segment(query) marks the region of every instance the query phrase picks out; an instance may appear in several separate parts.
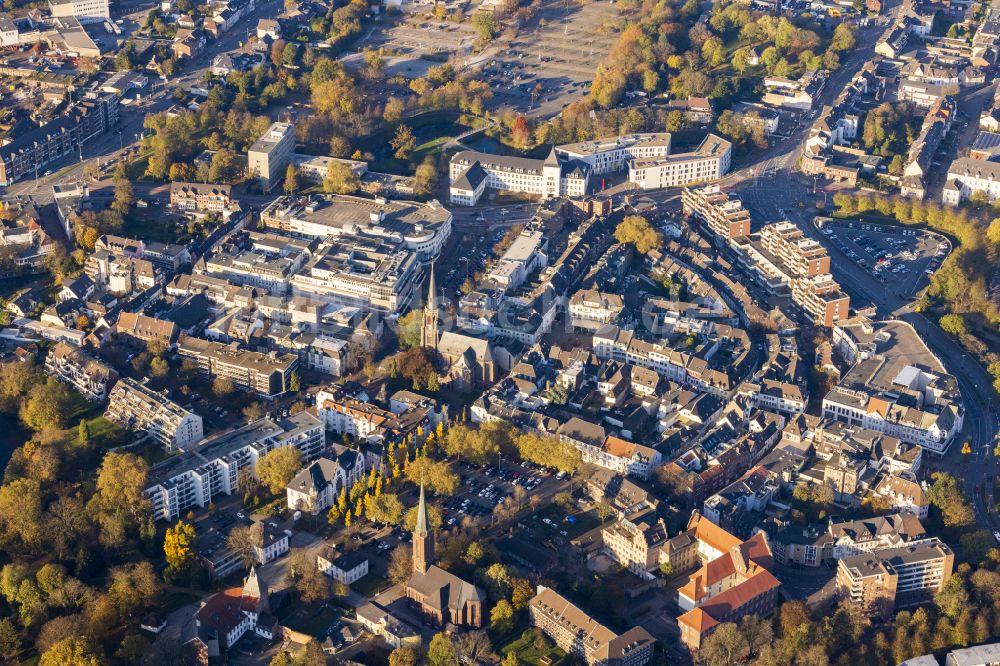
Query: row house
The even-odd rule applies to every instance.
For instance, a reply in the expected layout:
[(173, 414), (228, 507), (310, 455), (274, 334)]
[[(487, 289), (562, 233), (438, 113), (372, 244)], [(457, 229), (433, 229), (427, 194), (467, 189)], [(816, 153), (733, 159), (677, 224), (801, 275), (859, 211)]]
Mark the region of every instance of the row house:
[(46, 370), (81, 393), (88, 400), (100, 402), (106, 398), (118, 378), (117, 372), (109, 366), (91, 356), (82, 350), (64, 342), (57, 342), (47, 354), (45, 362)]

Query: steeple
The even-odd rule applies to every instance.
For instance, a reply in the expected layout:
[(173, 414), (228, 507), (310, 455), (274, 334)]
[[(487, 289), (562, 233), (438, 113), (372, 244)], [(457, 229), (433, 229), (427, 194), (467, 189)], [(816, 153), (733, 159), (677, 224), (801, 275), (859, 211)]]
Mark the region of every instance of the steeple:
[(243, 598), (252, 598), (256, 599), (256, 610), (257, 614), (269, 612), (269, 593), (265, 582), (258, 577), (256, 570), (255, 565), (251, 565), (251, 569), (245, 582), (242, 594)]
[(553, 146), (549, 154), (545, 160), (542, 166), (552, 166), (559, 167), (559, 162), (558, 157), (556, 153), (555, 147)]
[(423, 322), (421, 332), (421, 345), (436, 350), (438, 346), (439, 333), (438, 328), (439, 324), (434, 261), (429, 268), (428, 290), (428, 294), (423, 316)]
[(421, 480), (419, 501), (413, 538), (413, 546), (412, 559), (414, 572), (426, 573), (434, 557), (433, 548), (433, 537), (428, 527), (427, 512), (426, 507), (424, 485)]

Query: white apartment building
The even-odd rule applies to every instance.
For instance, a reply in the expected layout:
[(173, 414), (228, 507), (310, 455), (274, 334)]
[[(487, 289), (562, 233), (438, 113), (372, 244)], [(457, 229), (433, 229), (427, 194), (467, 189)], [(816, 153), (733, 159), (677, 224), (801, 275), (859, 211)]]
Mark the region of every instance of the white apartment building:
[(592, 175), (601, 175), (614, 172), (624, 171), (632, 160), (641, 159), (663, 158), (670, 155), (671, 133), (637, 133), (606, 139), (600, 139), (556, 146), (555, 151), (558, 156), (567, 160), (577, 160), (587, 165)]
[(331, 546), (327, 546), (317, 557), (317, 569), (339, 582), (349, 585), (367, 575), (369, 570), (369, 561), (367, 556), (360, 551), (356, 551), (348, 553), (340, 553)]
[(370, 403), (363, 402), (353, 399), (337, 398), (331, 393), (326, 390), (321, 390), (316, 395), (317, 415), (327, 429), (339, 434), (347, 434), (355, 438), (363, 439), (379, 430), (392, 419), (393, 414)]
[(194, 361), (197, 365), (200, 374), (207, 379), (213, 379), (220, 376), (228, 378), (238, 390), (248, 391), (266, 398), (272, 398), (289, 390), (292, 375), (298, 367), (298, 357), (292, 354), (275, 352), (263, 353), (239, 348), (237, 343), (225, 344), (188, 336), (183, 336), (178, 343), (177, 351), (180, 356)]
[(946, 184), (943, 190), (942, 199), (943, 203), (956, 206), (976, 192), (983, 192), (987, 197), (988, 201), (993, 202), (1000, 198), (1000, 163), (990, 161), (974, 159), (970, 157), (962, 157), (953, 161), (948, 169)]
[(49, 6), (52, 17), (56, 18), (67, 17), (74, 17), (81, 23), (98, 23), (110, 19), (110, 0), (49, 0)]
[(532, 624), (538, 627), (566, 652), (574, 655), (590, 666), (643, 666), (652, 656), (654, 639), (643, 627), (634, 627), (619, 635), (599, 623), (552, 589), (539, 586), (537, 595), (529, 601), (529, 608)]
[(106, 398), (110, 389), (117, 380), (118, 374), (111, 368), (80, 349), (64, 342), (57, 342), (46, 356), (45, 367), (48, 372), (54, 375), (61, 381), (73, 387), (89, 400), (100, 402)]
[(157, 392), (127, 377), (123, 377), (117, 383), (109, 396), (109, 404), (104, 417), (131, 431), (144, 432), (169, 450), (189, 450), (203, 438), (203, 419), (195, 413), (186, 410), (166, 397), (164, 393)]
[(629, 181), (636, 184), (643, 189), (656, 189), (681, 186), (717, 179), (728, 173), (731, 163), (732, 144), (724, 139), (709, 133), (694, 151), (662, 157), (635, 159), (629, 165)]
[(595, 330), (616, 320), (624, 308), (623, 298), (617, 294), (605, 293), (594, 290), (579, 290), (573, 294), (569, 300), (569, 311), (571, 323), (574, 328), (589, 330)]
[(258, 179), (263, 189), (270, 190), (277, 182), (283, 178), (285, 170), (291, 159), (295, 143), (295, 127), (293, 123), (274, 122), (264, 134), (248, 148), (248, 171), (251, 176)]
[(954, 554), (947, 545), (935, 538), (918, 543), (849, 556), (839, 560), (836, 579), (840, 594), (851, 603), (865, 610), (884, 612), (925, 603), (941, 590), (951, 576), (954, 563)]
[(304, 411), (276, 422), (265, 418), (206, 440), (197, 447), (159, 463), (150, 470), (148, 485), (144, 493), (152, 502), (154, 519), (172, 521), (191, 508), (198, 507), (203, 508), (220, 495), (231, 495), (239, 490), (239, 471), (245, 468), (255, 471), (257, 462), (270, 451), (283, 446), (295, 446), (302, 451), (304, 461), (316, 460), (325, 447), (325, 433), (321, 422), (309, 413)]
[(554, 148), (545, 160), (495, 155), (472, 151), (462, 151), (452, 157), (449, 170), (451, 203), (462, 205), (475, 205), (486, 189), (535, 195), (544, 200), (560, 196), (581, 196), (586, 192), (590, 169), (583, 163), (562, 163)]
[(277, 523), (271, 522), (264, 522), (260, 534), (262, 539), (252, 547), (252, 558), (260, 565), (266, 564), (289, 552), (289, 540), (292, 533), (288, 530), (282, 530), (278, 528)]

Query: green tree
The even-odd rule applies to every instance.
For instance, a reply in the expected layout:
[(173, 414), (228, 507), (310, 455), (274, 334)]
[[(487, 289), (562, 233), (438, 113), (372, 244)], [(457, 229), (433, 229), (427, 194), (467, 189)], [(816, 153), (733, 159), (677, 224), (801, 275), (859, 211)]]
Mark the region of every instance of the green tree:
[(402, 503), (395, 494), (385, 493), (373, 498), (368, 504), (366, 514), (370, 521), (384, 523), (391, 525), (399, 525), (402, 518), (404, 509)]
[(428, 647), (427, 658), (427, 662), (428, 666), (458, 666), (459, 662), (457, 652), (454, 644), (451, 638), (448, 634), (442, 632), (434, 635)]
[(408, 159), (416, 145), (416, 139), (412, 132), (411, 128), (405, 124), (401, 124), (397, 128), (396, 132), (393, 138), (390, 142), (391, 147), (393, 148), (395, 157), (399, 159)]
[(193, 562), (195, 557), (193, 549), (196, 537), (194, 526), (181, 519), (173, 526), (166, 529), (164, 543), (164, 554), (168, 566), (175, 570), (180, 570), (184, 569)]
[(301, 468), (303, 461), (301, 450), (294, 446), (282, 446), (271, 451), (259, 460), (256, 467), (257, 476), (261, 483), (273, 494), (282, 493), (290, 481)]
[(489, 42), (496, 36), (498, 28), (497, 22), (493, 14), (489, 12), (479, 11), (472, 16), (472, 24), (480, 39), (485, 42)]
[(389, 656), (389, 666), (417, 666), (419, 663), (419, 653), (412, 647), (403, 646), (393, 650)]
[(964, 318), (960, 315), (956, 314), (949, 314), (942, 316), (939, 320), (939, 325), (942, 330), (947, 333), (959, 337), (968, 334), (968, 330), (965, 324)]
[(336, 194), (351, 194), (357, 191), (361, 184), (360, 179), (351, 167), (346, 163), (338, 161), (332, 161), (329, 165), (323, 181), (323, 191)]
[(299, 171), (295, 164), (290, 163), (286, 169), (284, 181), (284, 190), (286, 194), (294, 194), (299, 192), (301, 188), (300, 181)]
[(490, 613), (491, 626), (499, 633), (504, 633), (510, 630), (513, 625), (514, 617), (514, 610), (512, 605), (506, 599), (502, 599), (493, 606)]

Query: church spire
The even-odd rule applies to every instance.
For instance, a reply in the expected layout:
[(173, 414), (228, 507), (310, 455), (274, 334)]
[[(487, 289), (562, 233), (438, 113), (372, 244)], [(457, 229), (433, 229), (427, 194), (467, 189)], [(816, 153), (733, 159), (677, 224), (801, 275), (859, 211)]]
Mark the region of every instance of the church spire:
[(426, 573), (434, 558), (433, 547), (433, 536), (428, 528), (428, 524), (424, 485), (421, 480), (419, 501), (413, 537), (412, 562), (414, 572)]
[(438, 333), (439, 321), (434, 262), (432, 262), (429, 271), (430, 271), (428, 283), (428, 295), (423, 315), (423, 322), (421, 330), (421, 345), (436, 350), (438, 346), (439, 332)]
[(427, 518), (424, 485), (422, 481), (421, 482), (419, 500), (415, 529), (415, 534), (422, 537), (428, 534)]

